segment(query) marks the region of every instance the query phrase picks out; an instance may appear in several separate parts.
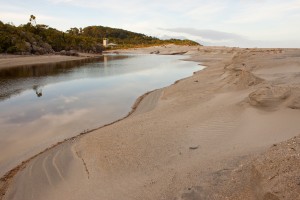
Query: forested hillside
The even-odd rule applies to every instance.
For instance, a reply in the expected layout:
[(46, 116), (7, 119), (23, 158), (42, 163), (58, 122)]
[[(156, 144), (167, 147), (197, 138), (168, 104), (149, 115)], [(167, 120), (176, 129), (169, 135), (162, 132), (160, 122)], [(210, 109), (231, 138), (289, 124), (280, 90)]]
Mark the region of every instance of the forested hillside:
[(28, 23), (23, 25), (17, 26), (10, 24), (5, 24), (0, 21), (0, 53), (25, 54), (44, 54), (58, 52), (65, 50), (67, 51), (74, 50), (81, 52), (100, 53), (104, 48), (102, 45), (103, 38), (108, 38), (110, 42), (117, 44), (114, 48), (124, 48), (141, 47), (166, 44), (174, 43), (180, 45), (198, 45), (198, 43), (188, 40), (179, 40), (175, 39), (167, 40), (161, 40), (157, 38), (148, 36), (145, 35), (124, 30), (100, 26), (90, 26), (83, 28), (71, 28), (65, 32), (60, 31), (43, 24), (37, 24), (35, 16), (31, 15)]
[(83, 29), (73, 28), (68, 31), (70, 33), (95, 38), (108, 38), (110, 43), (111, 42), (117, 44), (119, 48), (141, 47), (148, 46), (167, 44), (174, 43), (172, 44), (185, 45), (199, 45), (199, 44), (193, 41), (189, 40), (181, 40), (175, 39), (165, 40), (161, 40), (157, 38), (138, 33), (133, 32), (121, 29), (99, 26), (89, 26)]

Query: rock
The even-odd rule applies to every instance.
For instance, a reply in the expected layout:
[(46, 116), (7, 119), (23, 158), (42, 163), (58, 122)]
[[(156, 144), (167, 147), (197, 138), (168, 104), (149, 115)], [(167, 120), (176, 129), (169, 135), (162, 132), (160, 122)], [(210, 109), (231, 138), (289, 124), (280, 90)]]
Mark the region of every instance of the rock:
[(54, 53), (54, 51), (51, 46), (52, 45), (50, 45), (47, 43), (43, 43), (39, 46), (41, 46), (46, 54), (50, 53)]
[(60, 55), (66, 55), (66, 51), (65, 50), (61, 50), (63, 51), (60, 51)]
[(69, 53), (70, 51), (70, 56), (79, 56), (78, 52), (75, 50), (70, 50)]
[(178, 52), (170, 53), (170, 55), (185, 55), (183, 54), (187, 53), (187, 51), (182, 51), (184, 52)]
[(150, 52), (150, 54), (159, 54), (161, 52), (158, 50), (156, 51)]
[(59, 55), (72, 56), (79, 56), (78, 52), (75, 50), (65, 51), (67, 50), (63, 50), (58, 53)]
[(192, 146), (188, 148), (191, 150), (195, 150), (199, 148), (199, 144), (198, 146)]

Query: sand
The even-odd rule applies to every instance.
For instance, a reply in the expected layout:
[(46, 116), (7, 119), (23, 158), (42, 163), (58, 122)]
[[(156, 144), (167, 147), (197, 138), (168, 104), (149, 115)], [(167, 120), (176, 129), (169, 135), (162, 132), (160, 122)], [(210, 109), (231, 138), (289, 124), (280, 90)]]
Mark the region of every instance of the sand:
[(82, 53), (78, 55), (80, 56), (73, 56), (53, 55), (44, 55), (40, 56), (32, 55), (12, 55), (0, 54), (0, 69), (2, 68), (6, 68), (22, 66), (34, 65), (41, 64), (45, 64), (61, 62), (69, 61), (80, 60), (93, 57), (98, 57), (102, 55), (96, 54), (90, 54)]
[(246, 49), (219, 47), (197, 47), (166, 45), (168, 46), (119, 51), (114, 53), (133, 53), (184, 54), (189, 55), (188, 59), (207, 66), (204, 70), (197, 72), (191, 77), (178, 81), (171, 86), (148, 93), (138, 100), (132, 113), (122, 120), (89, 133), (69, 140), (42, 153), (27, 162), (1, 180), (1, 198), (6, 200), (15, 199), (124, 199), (182, 199), (186, 200), (201, 199), (300, 199), (299, 183), (300, 145), (299, 137), (293, 138), (299, 134), (300, 126), (300, 49)]

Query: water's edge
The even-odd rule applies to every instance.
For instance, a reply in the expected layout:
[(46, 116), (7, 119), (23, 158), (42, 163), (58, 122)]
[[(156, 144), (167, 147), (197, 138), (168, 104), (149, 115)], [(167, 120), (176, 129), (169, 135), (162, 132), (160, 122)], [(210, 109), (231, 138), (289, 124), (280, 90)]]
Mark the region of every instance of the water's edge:
[[(149, 95), (153, 92), (169, 87), (176, 84), (185, 79), (189, 78), (193, 76), (199, 71), (203, 70), (204, 69), (200, 69), (192, 74), (193, 75), (174, 81), (174, 83), (168, 86), (160, 88), (150, 91), (147, 92), (138, 97), (132, 105), (131, 110), (128, 114), (121, 118), (114, 121), (93, 129), (89, 129), (86, 131), (79, 133), (79, 134), (69, 138), (67, 138), (50, 146), (39, 153), (23, 161), (18, 165), (4, 174), (0, 179), (0, 200), (4, 197), (9, 186), (11, 182), (17, 173), (21, 170), (25, 168), (27, 163), (46, 152), (54, 148), (67, 142), (74, 141), (85, 135), (93, 132), (102, 128), (112, 125), (125, 119), (129, 117), (135, 112), (142, 101)], [(194, 62), (196, 61), (188, 60), (188, 57), (187, 59), (183, 59), (190, 62)]]

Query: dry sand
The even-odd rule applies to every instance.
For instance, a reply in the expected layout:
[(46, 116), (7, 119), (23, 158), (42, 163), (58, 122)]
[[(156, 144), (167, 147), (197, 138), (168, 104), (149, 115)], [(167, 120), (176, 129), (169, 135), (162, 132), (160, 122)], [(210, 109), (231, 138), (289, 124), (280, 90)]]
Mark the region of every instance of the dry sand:
[(69, 61), (80, 60), (92, 57), (98, 57), (102, 55), (96, 54), (90, 54), (82, 53), (78, 55), (80, 56), (72, 56), (52, 55), (44, 55), (40, 56), (32, 55), (12, 55), (0, 54), (0, 69), (4, 68), (33, 65), (40, 64), (45, 64), (61, 62)]
[(190, 60), (202, 63), (207, 68), (166, 88), (160, 89), (143, 96), (138, 102), (134, 111), (129, 117), (85, 135), (69, 140), (42, 153), (21, 166), (16, 175), (12, 173), (1, 180), (2, 198), (7, 200), (16, 199), (104, 199), (108, 200), (155, 199), (187, 200), (202, 199), (300, 199), (300, 181), (299, 176), (300, 158), (299, 137), (274, 145), (275, 144), (298, 135), (300, 131), (300, 49), (244, 49), (220, 47), (180, 47), (169, 45), (167, 46), (116, 52), (174, 54), (183, 54), (190, 55)]

